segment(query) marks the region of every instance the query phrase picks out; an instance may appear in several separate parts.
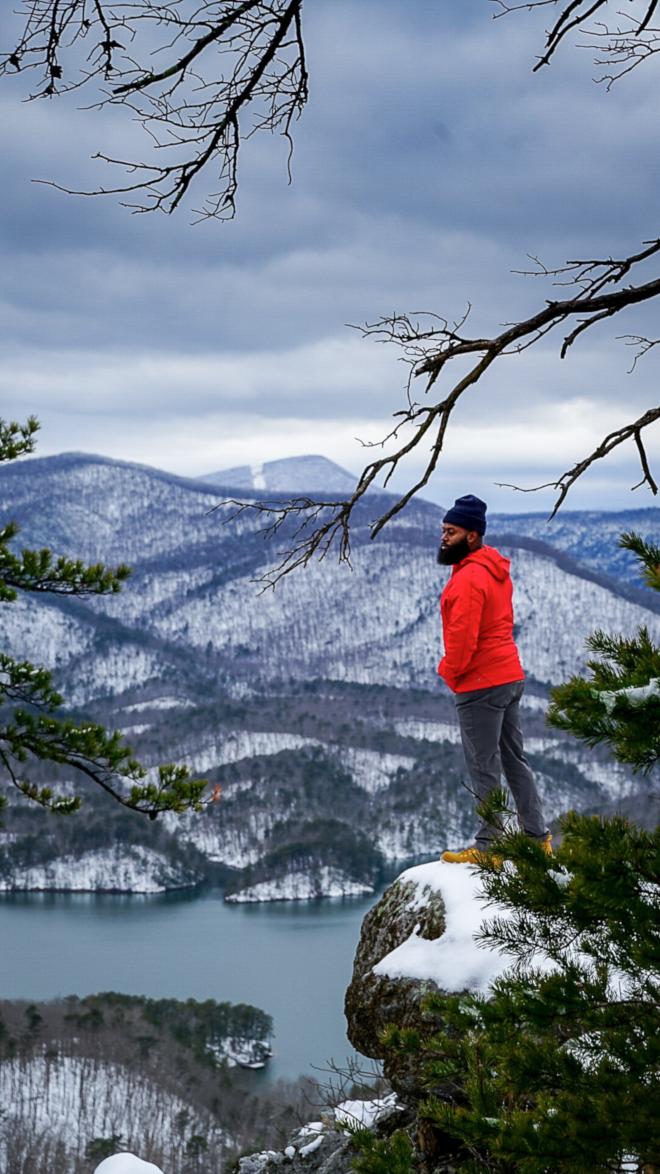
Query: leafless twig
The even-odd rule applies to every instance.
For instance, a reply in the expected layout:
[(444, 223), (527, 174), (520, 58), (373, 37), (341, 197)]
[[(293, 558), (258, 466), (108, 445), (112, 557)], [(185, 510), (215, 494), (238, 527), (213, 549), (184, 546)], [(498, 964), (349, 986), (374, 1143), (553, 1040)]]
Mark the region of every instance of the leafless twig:
[(51, 97), (68, 90), (97, 85), (96, 107), (125, 106), (144, 129), (153, 147), (153, 159), (131, 161), (99, 153), (94, 157), (125, 169), (128, 181), (83, 192), (49, 180), (40, 181), (72, 194), (113, 194), (125, 197), (123, 202), (135, 212), (175, 211), (201, 173), (215, 173), (214, 188), (204, 199), (198, 217), (233, 217), (238, 181), (238, 158), (241, 142), (258, 131), (280, 131), (291, 144), (291, 126), (307, 103), (308, 81), (301, 18), (303, 0), (74, 0), (24, 0), (20, 10), (24, 23), (19, 42), (0, 59), (0, 73), (34, 70), (42, 79), (32, 98)]
[[(366, 337), (396, 345), (409, 367), (407, 407), (395, 414), (396, 423), (379, 445), (394, 443), (394, 449), (366, 464), (352, 494), (344, 500), (320, 502), (300, 496), (287, 503), (262, 501), (231, 502), (239, 512), (252, 510), (269, 519), (264, 531), (268, 536), (281, 530), (286, 522), (295, 523), (291, 545), (280, 561), (262, 580), (264, 586), (272, 587), (286, 574), (309, 563), (315, 556), (323, 558), (334, 545), (342, 562), (350, 562), (352, 517), (356, 506), (370, 489), (387, 487), (393, 475), (410, 454), (427, 449), (423, 471), (401, 496), (390, 495), (383, 511), (383, 497), (376, 499), (382, 511), (370, 524), (370, 534), (373, 539), (431, 479), (443, 449), (447, 430), (455, 409), (462, 397), (485, 376), (492, 364), (506, 356), (519, 355), (555, 329), (565, 329), (559, 352), (562, 359), (583, 333), (626, 309), (660, 296), (660, 276), (632, 285), (629, 280), (637, 270), (660, 254), (660, 239), (644, 243), (643, 249), (625, 258), (573, 260), (554, 270), (537, 263), (535, 272), (570, 290), (569, 296), (548, 300), (536, 314), (507, 326), (493, 336), (467, 336), (464, 331), (470, 309), (454, 323), (435, 314), (391, 315), (360, 328)], [(559, 491), (554, 514), (579, 476), (592, 464), (631, 437), (637, 445), (644, 476), (643, 481), (654, 494), (658, 491), (643, 446), (642, 431), (660, 418), (660, 408), (652, 408), (641, 417), (612, 433), (590, 454), (550, 485)], [(409, 386), (416, 377), (426, 377), (426, 396), (457, 362), (462, 373), (437, 399), (422, 403), (412, 397)]]
[(502, 482), (496, 483), (501, 487), (509, 488), (522, 492), (536, 492), (541, 489), (552, 488), (559, 492), (549, 519), (554, 517), (564, 501), (570, 489), (584, 472), (597, 461), (607, 456), (616, 448), (629, 439), (633, 439), (636, 445), (643, 475), (641, 481), (631, 488), (636, 489), (645, 484), (655, 496), (658, 492), (658, 486), (651, 472), (642, 436), (643, 430), (660, 419), (660, 406), (648, 410), (639, 419), (608, 434), (603, 440), (589, 455), (578, 462), (554, 481), (527, 488)]
[[(595, 60), (599, 66), (614, 61), (625, 65), (615, 74), (604, 75), (600, 80), (607, 80), (609, 85), (659, 49), (656, 44), (658, 31), (651, 28), (651, 22), (658, 9), (659, 0), (629, 0), (629, 10), (624, 14), (617, 10), (611, 0), (528, 0), (512, 3), (508, 0), (491, 0), (498, 8), (494, 19), (517, 12), (549, 8), (560, 12), (555, 21), (546, 31), (544, 50), (533, 68), (535, 72), (549, 63), (567, 36), (577, 30), (607, 42), (607, 58)], [(607, 13), (614, 8), (614, 19), (625, 22), (612, 29), (607, 23)], [(606, 19), (597, 21), (592, 27), (589, 23), (596, 14), (600, 14)]]
[(647, 337), (638, 335), (624, 335), (618, 336), (619, 340), (624, 342), (626, 346), (636, 347), (636, 352), (633, 361), (628, 373), (633, 373), (638, 363), (647, 353), (660, 344), (660, 339), (648, 339)]

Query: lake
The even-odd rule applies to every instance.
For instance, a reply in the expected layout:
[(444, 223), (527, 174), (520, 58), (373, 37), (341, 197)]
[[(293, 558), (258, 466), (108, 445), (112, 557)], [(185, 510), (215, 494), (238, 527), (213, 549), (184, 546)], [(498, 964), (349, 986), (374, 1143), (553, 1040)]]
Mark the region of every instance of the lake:
[(312, 1074), (331, 1059), (341, 1063), (353, 1051), (344, 1032), (343, 1000), (364, 915), (378, 897), (249, 905), (226, 905), (216, 890), (196, 895), (170, 894), (150, 897), (83, 894), (13, 894), (0, 896), (0, 991), (5, 998), (47, 999), (69, 994), (82, 995), (112, 990), (130, 994), (252, 1003), (272, 1015), (274, 1022), (274, 1057), (263, 1074), (253, 1074), (257, 1081)]

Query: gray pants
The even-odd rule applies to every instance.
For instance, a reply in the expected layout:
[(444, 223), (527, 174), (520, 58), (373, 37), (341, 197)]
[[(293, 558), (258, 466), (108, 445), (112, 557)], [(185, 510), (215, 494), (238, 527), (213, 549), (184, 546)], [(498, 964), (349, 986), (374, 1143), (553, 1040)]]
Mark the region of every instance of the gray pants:
[[(547, 833), (542, 806), (532, 771), (525, 757), (519, 711), (525, 683), (521, 681), (457, 694), (455, 700), (463, 749), (474, 795), (480, 803), (493, 788), (501, 786), (501, 775), (503, 771), (515, 803), (520, 823), (526, 834), (542, 839)], [(475, 837), (477, 844), (487, 844), (498, 836), (498, 829), (482, 821)]]

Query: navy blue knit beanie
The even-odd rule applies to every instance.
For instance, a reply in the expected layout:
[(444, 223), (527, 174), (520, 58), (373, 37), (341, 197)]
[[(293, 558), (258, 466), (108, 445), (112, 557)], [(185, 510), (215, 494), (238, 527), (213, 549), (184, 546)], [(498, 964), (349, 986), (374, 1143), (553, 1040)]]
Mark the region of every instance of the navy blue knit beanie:
[(487, 504), (474, 495), (469, 494), (457, 499), (452, 507), (444, 514), (443, 524), (453, 524), (461, 527), (469, 531), (474, 531), (483, 536), (487, 529), (486, 516)]

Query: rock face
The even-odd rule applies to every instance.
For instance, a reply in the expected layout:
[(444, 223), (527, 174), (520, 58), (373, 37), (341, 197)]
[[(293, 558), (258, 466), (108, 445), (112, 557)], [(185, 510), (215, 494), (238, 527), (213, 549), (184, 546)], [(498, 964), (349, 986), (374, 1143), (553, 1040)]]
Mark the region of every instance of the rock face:
[(398, 1117), (402, 1109), (393, 1093), (385, 1097), (367, 1101), (345, 1101), (335, 1107), (333, 1116), (326, 1116), (317, 1121), (311, 1121), (299, 1128), (282, 1151), (264, 1151), (239, 1159), (238, 1174), (271, 1174), (282, 1169), (289, 1174), (353, 1174), (353, 1160), (355, 1152), (350, 1133), (351, 1126), (361, 1125), (371, 1129)]
[(355, 1153), (349, 1134), (331, 1128), (327, 1129), (320, 1124), (316, 1133), (306, 1125), (283, 1151), (264, 1151), (239, 1159), (238, 1174), (319, 1174), (353, 1174), (353, 1160)]
[(399, 878), (385, 892), (380, 900), (365, 917), (355, 958), (352, 980), (346, 992), (345, 1005), (349, 1039), (355, 1048), (366, 1056), (382, 1060), (386, 1077), (404, 1102), (409, 1103), (423, 1094), (413, 1060), (388, 1051), (379, 1039), (384, 1028), (391, 1024), (401, 1027), (417, 1027), (422, 1021), (420, 1004), (426, 994), (438, 988), (432, 983), (373, 975), (372, 968), (415, 931), (426, 940), (435, 940), (444, 933), (446, 926), (444, 903), (440, 894), (430, 888), (421, 894), (417, 886)]

